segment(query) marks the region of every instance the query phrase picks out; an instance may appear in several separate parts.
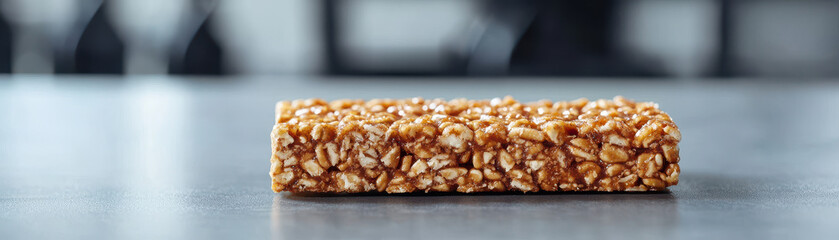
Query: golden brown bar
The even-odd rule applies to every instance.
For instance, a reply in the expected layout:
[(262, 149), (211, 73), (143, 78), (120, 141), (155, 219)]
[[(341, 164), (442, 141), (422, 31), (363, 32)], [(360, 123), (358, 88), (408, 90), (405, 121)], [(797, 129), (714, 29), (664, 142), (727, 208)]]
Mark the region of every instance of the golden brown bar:
[(670, 117), (654, 103), (643, 102), (637, 103), (618, 96), (611, 100), (591, 101), (584, 99), (567, 102), (540, 101), (531, 103), (521, 103), (510, 97), (489, 100), (443, 99), (426, 100), (419, 98), (396, 100), (382, 99), (368, 100), (340, 100), (329, 102), (318, 99), (283, 101), (276, 105), (276, 123), (271, 134), (272, 150), (270, 173), (273, 191), (350, 193), (375, 191), (393, 193), (438, 191), (442, 192), (559, 191), (657, 191), (678, 183), (680, 132)]

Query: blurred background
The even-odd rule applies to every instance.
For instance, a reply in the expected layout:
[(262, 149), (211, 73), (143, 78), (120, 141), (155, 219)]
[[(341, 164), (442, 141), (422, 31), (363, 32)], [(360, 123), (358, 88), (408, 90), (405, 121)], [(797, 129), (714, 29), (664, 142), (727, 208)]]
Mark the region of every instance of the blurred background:
[(678, 1), (656, 0), (621, 1), (613, 0), (569, 1), (435, 0), (53, 0), (0, 0), (0, 74), (118, 74), (229, 75), (233, 74), (280, 75), (503, 76), (582, 76), (692, 78), (756, 77), (767, 78), (834, 78), (839, 74), (839, 1), (811, 0), (715, 0)]

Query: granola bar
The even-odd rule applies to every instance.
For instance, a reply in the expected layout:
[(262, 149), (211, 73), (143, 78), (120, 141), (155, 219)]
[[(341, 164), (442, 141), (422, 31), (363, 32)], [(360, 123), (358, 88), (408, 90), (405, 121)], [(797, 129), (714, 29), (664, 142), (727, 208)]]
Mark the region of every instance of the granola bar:
[(560, 191), (658, 191), (678, 183), (680, 132), (670, 116), (660, 110), (654, 102), (636, 102), (619, 97), (609, 100), (590, 101), (586, 99), (564, 102), (541, 101), (529, 103), (519, 102), (509, 97), (487, 100), (456, 99), (452, 100), (414, 98), (410, 99), (339, 100), (328, 102), (318, 99), (277, 102), (275, 122), (271, 135), (272, 151), (270, 174), (274, 191), (343, 193), (374, 192), (400, 193), (437, 191), (441, 192)]

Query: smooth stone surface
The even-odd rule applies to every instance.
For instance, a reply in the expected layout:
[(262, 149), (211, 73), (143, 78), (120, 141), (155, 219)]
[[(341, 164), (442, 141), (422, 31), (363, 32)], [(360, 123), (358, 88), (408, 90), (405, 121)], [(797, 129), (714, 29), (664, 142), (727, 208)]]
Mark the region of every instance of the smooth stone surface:
[[(320, 239), (331, 238), (368, 239), (389, 238), (424, 239), (554, 239), (560, 237), (591, 239), (615, 238), (630, 239), (837, 239), (839, 222), (839, 82), (802, 82), (793, 84), (759, 81), (730, 80), (680, 81), (632, 79), (553, 79), (525, 78), (454, 79), (442, 78), (340, 78), (292, 77), (173, 78), (164, 76), (118, 77), (92, 77), (16, 76), (0, 78), (0, 239), (173, 239)], [(272, 193), (269, 187), (269, 137), (275, 100), (303, 98), (445, 97), (490, 98), (511, 95), (522, 101), (610, 98), (616, 94), (639, 100), (656, 102), (675, 119), (683, 134), (680, 184), (666, 193), (614, 194), (405, 195), (311, 196)]]

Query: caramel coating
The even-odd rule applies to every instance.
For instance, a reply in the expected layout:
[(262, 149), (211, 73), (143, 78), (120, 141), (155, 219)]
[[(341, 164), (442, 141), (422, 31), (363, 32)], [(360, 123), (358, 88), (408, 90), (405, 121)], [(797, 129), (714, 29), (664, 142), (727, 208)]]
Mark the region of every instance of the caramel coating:
[(374, 191), (393, 193), (424, 191), (456, 192), (543, 191), (657, 191), (678, 183), (680, 131), (671, 118), (654, 103), (631, 101), (619, 96), (611, 100), (595, 100), (580, 99), (568, 102), (541, 101), (529, 103), (521, 103), (509, 97), (487, 100), (456, 99), (452, 100), (413, 98), (409, 99), (339, 100), (328, 102), (318, 99), (277, 102), (274, 128), (271, 134), (272, 152), (270, 173), (273, 191), (350, 193)]

